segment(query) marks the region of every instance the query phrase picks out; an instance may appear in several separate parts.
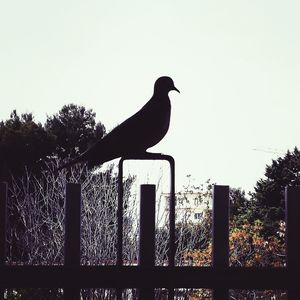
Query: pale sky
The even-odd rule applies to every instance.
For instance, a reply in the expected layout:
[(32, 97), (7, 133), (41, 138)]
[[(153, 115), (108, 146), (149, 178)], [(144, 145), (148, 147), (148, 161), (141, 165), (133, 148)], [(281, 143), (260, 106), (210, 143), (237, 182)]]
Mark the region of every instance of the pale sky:
[(251, 190), (257, 180), (263, 176), (266, 164), (277, 158), (278, 154), (252, 150), (257, 148), (281, 153), (300, 145), (299, 99), (300, 91), (298, 80), (300, 76), (300, 1), (256, 0), (208, 0), (155, 0), (147, 1), (59, 0), (45, 1), (35, 0), (17, 1), (2, 1), (0, 7), (0, 98), (1, 104), (0, 119), (7, 119), (14, 108), (18, 113), (33, 112), (36, 121), (44, 122), (47, 116), (57, 112), (64, 105), (72, 102), (93, 109), (97, 114), (97, 121), (101, 121), (109, 130), (141, 108), (152, 95), (154, 81), (161, 75), (171, 76), (181, 93), (171, 92), (172, 112), (170, 129), (165, 139), (150, 150), (173, 155), (176, 161), (177, 181), (177, 190), (188, 173), (200, 183), (209, 178), (218, 183)]

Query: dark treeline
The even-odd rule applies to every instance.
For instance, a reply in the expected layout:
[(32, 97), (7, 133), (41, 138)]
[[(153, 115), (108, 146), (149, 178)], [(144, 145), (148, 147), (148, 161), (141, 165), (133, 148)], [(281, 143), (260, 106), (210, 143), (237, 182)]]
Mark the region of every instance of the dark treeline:
[(19, 115), (15, 109), (8, 120), (0, 122), (0, 181), (5, 181), (10, 182), (11, 176), (17, 178), (23, 174), (25, 166), (32, 174), (38, 175), (48, 161), (54, 158), (62, 160), (68, 158), (73, 158), (88, 148), (93, 143), (105, 134), (105, 126), (100, 122), (96, 123), (95, 116), (97, 115), (91, 109), (87, 109), (82, 106), (71, 104), (62, 107), (60, 111), (52, 116), (48, 116), (45, 124), (36, 122), (32, 113), (27, 113)]

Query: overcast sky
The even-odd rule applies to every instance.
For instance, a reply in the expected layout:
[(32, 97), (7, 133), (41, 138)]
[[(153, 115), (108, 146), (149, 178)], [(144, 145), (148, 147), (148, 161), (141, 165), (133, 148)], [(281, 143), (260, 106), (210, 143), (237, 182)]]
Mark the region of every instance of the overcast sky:
[(44, 122), (47, 116), (57, 112), (64, 105), (72, 102), (93, 109), (97, 114), (97, 120), (102, 122), (109, 130), (140, 109), (152, 95), (154, 81), (161, 75), (170, 75), (181, 93), (171, 92), (172, 116), (170, 129), (164, 140), (151, 150), (173, 155), (176, 160), (177, 172), (177, 185), (181, 185), (186, 174), (191, 174), (199, 183), (209, 178), (215, 182), (251, 190), (257, 180), (263, 176), (265, 166), (287, 150), (299, 145), (299, 110), (300, 88), (298, 81), (300, 77), (300, 31), (300, 1), (256, 0), (247, 1), (239, 0), (187, 0), (115, 1), (87, 0), (17, 1), (2, 1), (0, 8), (0, 84), (0, 119), (7, 119), (14, 108), (18, 113), (33, 112), (36, 121)]

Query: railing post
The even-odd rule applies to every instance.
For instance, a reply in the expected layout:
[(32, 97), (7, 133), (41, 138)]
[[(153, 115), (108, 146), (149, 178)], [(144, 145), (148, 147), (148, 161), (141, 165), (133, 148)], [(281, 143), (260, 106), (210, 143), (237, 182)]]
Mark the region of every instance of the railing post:
[[(117, 250), (116, 265), (120, 267), (123, 265), (123, 196), (124, 192), (123, 181), (123, 164), (124, 160), (122, 157), (119, 162), (118, 187), (118, 194), (117, 221)], [(117, 300), (122, 300), (122, 289), (118, 288), (116, 291)]]
[[(213, 247), (212, 252), (212, 257), (213, 267), (217, 269), (225, 269), (229, 267), (229, 186), (223, 186), (215, 185), (213, 189), (213, 234), (212, 243)], [(229, 293), (228, 289), (222, 287), (213, 290), (213, 300), (224, 300), (229, 299)]]
[[(7, 183), (1, 182), (0, 185), (0, 269), (4, 267), (6, 258), (6, 217), (7, 197)], [(0, 288), (0, 300), (4, 300), (4, 288)]]
[[(300, 267), (300, 262), (299, 255), (300, 251), (299, 234), (300, 222), (299, 224), (300, 216), (300, 187), (286, 187), (285, 192), (285, 205), (286, 227), (286, 253), (287, 267), (290, 273), (291, 272), (295, 271), (295, 275)], [(288, 300), (295, 300), (299, 299), (300, 289), (295, 290), (288, 290)]]
[[(140, 213), (140, 221), (139, 244), (139, 266), (145, 268), (154, 267), (155, 263), (155, 185), (146, 184), (141, 186)], [(141, 288), (139, 291), (139, 300), (154, 300), (154, 289), (150, 288)]]
[[(81, 218), (81, 184), (68, 183), (66, 187), (65, 217), (65, 240), (64, 259), (64, 263), (66, 267), (72, 269), (80, 266), (80, 256)], [(80, 288), (75, 286), (73, 287), (64, 287), (64, 298), (67, 300), (80, 300)]]
[[(176, 229), (175, 224), (175, 211), (176, 207), (175, 190), (175, 160), (170, 156), (169, 155), (168, 159), (170, 166), (170, 189), (169, 210), (169, 259), (168, 257), (169, 263), (169, 267), (173, 268), (175, 265), (175, 256), (176, 252), (175, 243), (175, 233)], [(175, 295), (174, 290), (175, 289), (169, 288), (168, 291), (168, 300), (173, 300)]]
[(170, 229), (169, 236), (170, 234), (169, 249), (169, 266), (174, 268), (175, 264), (175, 251), (176, 253), (175, 244), (175, 208), (176, 204), (175, 193), (175, 162), (173, 158), (169, 156), (168, 160), (170, 165), (170, 187), (169, 218), (169, 223)]

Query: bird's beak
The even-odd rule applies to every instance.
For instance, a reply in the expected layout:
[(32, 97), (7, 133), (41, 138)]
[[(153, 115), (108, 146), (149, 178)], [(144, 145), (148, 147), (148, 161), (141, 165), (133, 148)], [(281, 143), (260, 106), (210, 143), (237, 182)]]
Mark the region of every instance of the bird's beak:
[(180, 92), (174, 85), (173, 90), (174, 90), (178, 92), (179, 94)]

